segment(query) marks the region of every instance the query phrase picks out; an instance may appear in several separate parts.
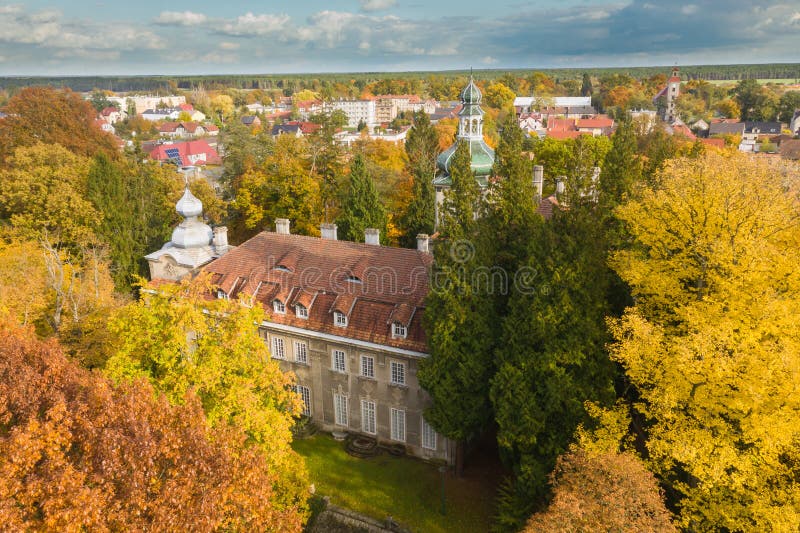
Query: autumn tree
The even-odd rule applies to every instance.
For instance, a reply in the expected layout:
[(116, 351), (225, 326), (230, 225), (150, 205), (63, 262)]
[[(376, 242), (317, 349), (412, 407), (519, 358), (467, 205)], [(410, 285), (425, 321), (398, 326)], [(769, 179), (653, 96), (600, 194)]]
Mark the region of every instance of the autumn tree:
[(408, 133), (405, 145), (408, 162), (407, 170), (413, 179), (412, 197), (402, 218), (401, 222), (402, 232), (401, 245), (408, 247), (415, 246), (417, 234), (432, 234), (435, 226), (435, 192), (433, 184), (433, 180), (436, 170), (436, 158), (439, 152), (438, 137), (428, 115), (423, 110), (414, 114), (414, 124)]
[(305, 507), (308, 485), (307, 473), (302, 460), (290, 447), (293, 417), (299, 415), (301, 399), (291, 390), (293, 376), (281, 372), (258, 333), (257, 326), (263, 319), (263, 308), (224, 300), (209, 300), (204, 297), (213, 291), (206, 275), (178, 284), (146, 288), (140, 300), (120, 310), (113, 318), (111, 328), (116, 336), (117, 352), (107, 361), (106, 370), (116, 381), (145, 378), (173, 404), (182, 404), (189, 390), (196, 394), (211, 425), (218, 428), (233, 424), (243, 429), (254, 443), (265, 452), (275, 491), (275, 503), (280, 509), (302, 511)]
[(800, 91), (786, 91), (780, 98), (778, 106), (778, 120), (789, 125), (793, 117), (796, 110), (800, 110)]
[(614, 326), (613, 358), (624, 367), (627, 379), (636, 392), (634, 406), (646, 424), (642, 433), (653, 470), (677, 498), (681, 526), (697, 531), (790, 531), (800, 525), (800, 489), (798, 482), (800, 407), (794, 386), (800, 348), (795, 325), (800, 315), (800, 278), (797, 273), (800, 233), (797, 222), (798, 172), (779, 178), (767, 162), (736, 154), (707, 153), (699, 157), (677, 159), (666, 164), (657, 185), (644, 191), (641, 197), (619, 208), (619, 216), (628, 226), (634, 246), (615, 255), (614, 268), (632, 288), (636, 302)]
[(304, 516), (302, 509), (280, 505), (275, 489), (276, 472), (259, 448), (247, 445), (245, 435), (238, 429), (224, 424), (208, 427), (199, 400), (188, 393), (182, 406), (170, 405), (163, 396), (157, 396), (151, 386), (141, 381), (115, 386), (98, 374), (88, 372), (66, 358), (55, 341), (39, 342), (29, 329), (12, 325), (4, 318), (0, 320), (0, 452), (0, 520), (8, 530), (109, 531), (162, 529), (205, 532), (239, 530), (300, 531)]
[(496, 83), (489, 84), (485, 91), (485, 101), (488, 106), (498, 109), (504, 109), (506, 110), (512, 107), (515, 96), (516, 96), (514, 92), (501, 82), (494, 82)]
[(656, 479), (636, 456), (630, 452), (617, 453), (613, 452), (594, 454), (576, 447), (559, 457), (550, 479), (553, 490), (553, 498), (546, 510), (533, 515), (527, 523), (523, 533), (537, 533), (547, 531), (601, 531), (625, 533), (664, 533), (677, 531), (664, 504), (662, 495)]
[(250, 169), (234, 181), (235, 199), (230, 203), (232, 214), (232, 236), (234, 240), (242, 241), (271, 226), (276, 218), (287, 218), (291, 220), (297, 233), (308, 235), (318, 235), (322, 215), (321, 184), (311, 176), (307, 156), (308, 145), (306, 139), (282, 134), (276, 141), (274, 152), (268, 155), (260, 167)]
[(90, 103), (86, 101), (78, 94), (67, 89), (59, 90), (48, 87), (26, 87), (17, 93), (8, 101), (3, 110), (6, 116), (0, 120), (0, 163), (12, 155), (16, 148), (40, 144), (58, 144), (79, 156), (91, 156), (99, 152), (114, 154), (118, 151), (112, 136), (102, 130), (94, 124), (96, 114)]

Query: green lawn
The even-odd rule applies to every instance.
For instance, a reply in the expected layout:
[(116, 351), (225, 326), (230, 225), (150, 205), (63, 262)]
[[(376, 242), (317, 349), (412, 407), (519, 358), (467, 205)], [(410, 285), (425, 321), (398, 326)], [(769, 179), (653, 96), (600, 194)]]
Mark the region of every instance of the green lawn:
[(463, 478), (457, 479), (447, 472), (445, 481), (446, 515), (441, 514), (441, 475), (437, 466), (414, 459), (393, 457), (385, 453), (369, 459), (359, 459), (346, 454), (343, 443), (334, 441), (328, 434), (319, 434), (308, 439), (294, 441), (293, 447), (305, 459), (318, 495), (329, 496), (332, 503), (381, 520), (390, 516), (404, 527), (421, 532), (484, 532), (488, 530), (496, 486), (497, 474), (484, 468), (468, 471)]

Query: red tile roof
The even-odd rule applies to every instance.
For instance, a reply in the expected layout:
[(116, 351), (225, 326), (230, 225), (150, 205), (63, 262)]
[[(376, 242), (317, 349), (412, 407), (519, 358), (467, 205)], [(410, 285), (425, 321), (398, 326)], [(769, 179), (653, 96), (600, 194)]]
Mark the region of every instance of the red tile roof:
[(181, 159), (181, 164), (185, 166), (192, 165), (200, 165), (207, 164), (218, 165), (223, 162), (215, 150), (209, 145), (207, 141), (201, 139), (192, 141), (179, 142), (157, 145), (150, 153), (150, 157), (160, 161), (167, 161), (171, 159), (166, 150), (177, 149)]
[(568, 139), (573, 139), (578, 137), (582, 135), (591, 135), (591, 132), (583, 132), (575, 130), (547, 130), (546, 135), (548, 137), (559, 140)]
[(701, 142), (706, 145), (713, 146), (719, 148), (725, 148), (725, 140), (720, 138), (700, 138)]
[[(429, 290), (428, 276), (433, 256), (413, 249), (395, 248), (302, 236), (262, 232), (203, 268), (212, 274), (212, 281), (232, 297), (242, 295), (262, 304), (273, 322), (318, 332), (421, 352), (427, 352), (425, 335), (422, 326), (424, 300)], [(393, 338), (391, 323), (396, 321), (408, 326), (407, 338)], [(340, 328), (334, 324), (333, 313), (335, 309), (348, 315), (348, 325)], [(273, 313), (272, 302), (276, 297), (286, 305), (286, 314)], [(308, 309), (308, 320), (296, 316), (293, 305), (300, 303)], [(243, 287), (239, 293), (235, 287)]]
[(576, 128), (610, 128), (614, 126), (614, 120), (606, 116), (597, 116), (597, 117), (585, 119), (577, 119)]

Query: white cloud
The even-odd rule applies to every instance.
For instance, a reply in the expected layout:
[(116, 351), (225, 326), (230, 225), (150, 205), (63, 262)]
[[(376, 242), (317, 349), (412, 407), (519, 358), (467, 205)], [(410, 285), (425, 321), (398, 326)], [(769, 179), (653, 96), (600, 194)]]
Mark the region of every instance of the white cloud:
[(12, 14), (21, 13), (23, 10), (23, 6), (16, 4), (10, 5), (0, 6), (0, 14)]
[(694, 4), (688, 4), (683, 6), (682, 6), (680, 11), (684, 15), (691, 15), (695, 14), (698, 10), (698, 6)]
[(375, 11), (388, 9), (396, 5), (396, 0), (359, 0), (361, 7), (362, 11)]
[(155, 20), (155, 23), (163, 25), (186, 26), (196, 26), (201, 25), (207, 22), (208, 18), (205, 14), (188, 11), (179, 12), (173, 11), (162, 11)]
[(483, 63), (489, 65), (498, 63), (498, 59), (495, 58), (491, 56), (486, 56), (480, 61)]
[(228, 51), (237, 50), (241, 47), (239, 43), (227, 42), (223, 42), (225, 41), (219, 43), (219, 47), (224, 50), (230, 50)]
[(244, 15), (239, 17), (233, 21), (225, 23), (219, 31), (224, 34), (238, 36), (261, 36), (279, 32), (286, 28), (290, 20), (290, 16), (283, 14), (278, 15), (270, 14), (264, 14), (256, 15), (249, 12)]
[(235, 54), (225, 53), (211, 52), (204, 55), (199, 59), (204, 63), (221, 64), (229, 64), (238, 63), (239, 57)]

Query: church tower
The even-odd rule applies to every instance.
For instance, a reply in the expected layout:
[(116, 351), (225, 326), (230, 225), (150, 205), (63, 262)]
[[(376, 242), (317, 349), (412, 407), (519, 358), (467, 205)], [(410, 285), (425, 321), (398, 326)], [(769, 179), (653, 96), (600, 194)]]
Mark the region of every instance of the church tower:
[(227, 242), (227, 227), (211, 228), (201, 220), (203, 209), (202, 202), (191, 193), (187, 184), (183, 194), (176, 206), (176, 212), (185, 219), (173, 230), (171, 239), (161, 249), (146, 256), (149, 266), (151, 280), (158, 279), (176, 281), (197, 270), (204, 265), (226, 253), (231, 248)]
[(681, 80), (678, 67), (676, 65), (672, 71), (671, 75), (667, 82), (666, 93), (666, 104), (664, 120), (670, 124), (675, 121), (678, 117), (676, 106), (676, 101), (680, 94), (680, 88)]
[(464, 142), (469, 143), (471, 158), (471, 168), (481, 189), (485, 189), (488, 185), (495, 159), (494, 151), (486, 143), (483, 138), (483, 117), (484, 113), (481, 107), (482, 94), (471, 75), (469, 82), (460, 94), (462, 109), (458, 112), (459, 123), (456, 142), (437, 157), (437, 173), (433, 181), (436, 192), (437, 220), (438, 220), (438, 209), (444, 198), (444, 193), (452, 184), (450, 173), (450, 161), (459, 143)]

